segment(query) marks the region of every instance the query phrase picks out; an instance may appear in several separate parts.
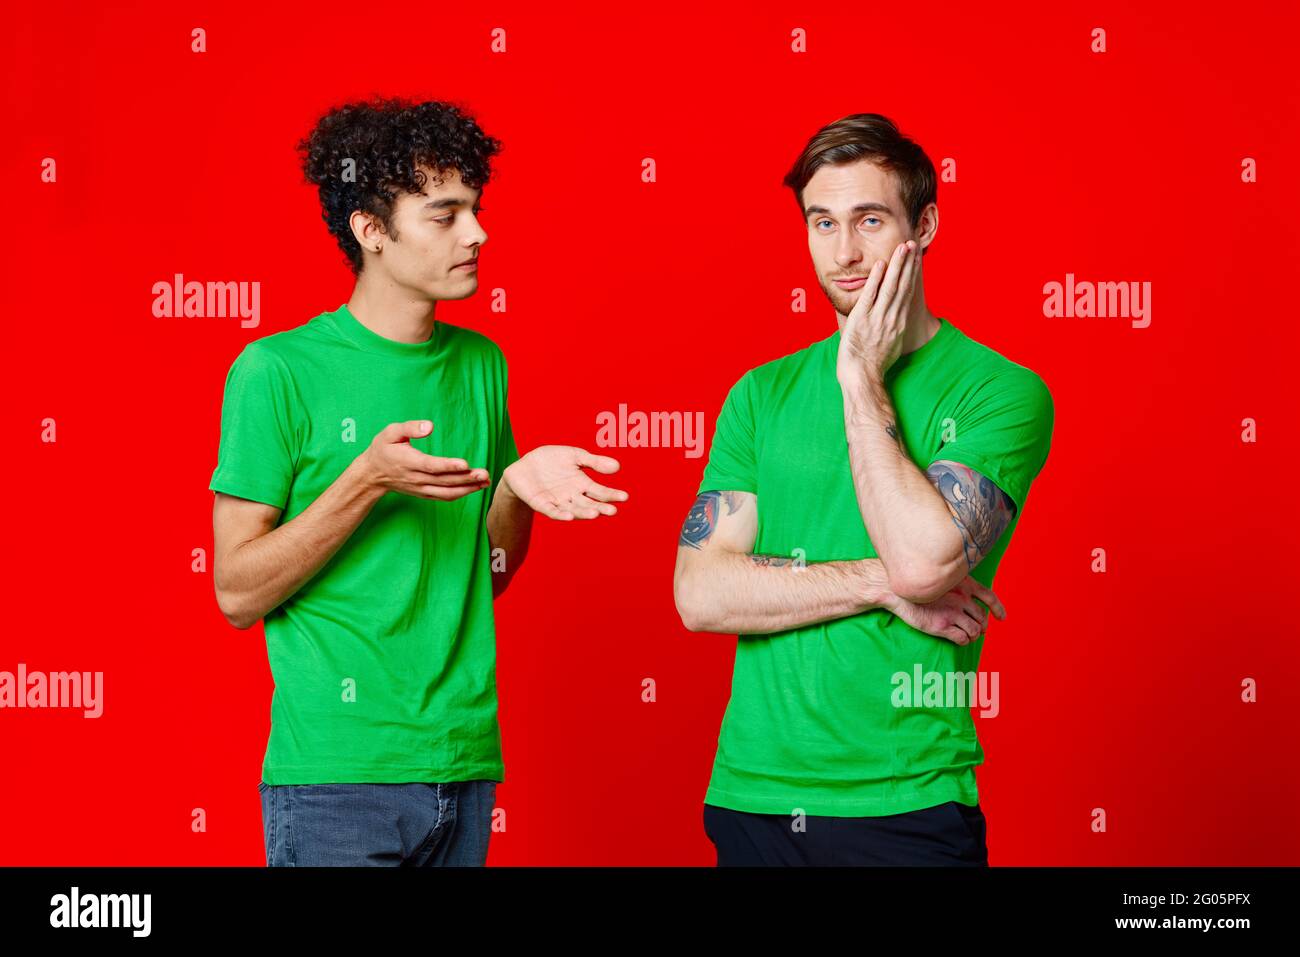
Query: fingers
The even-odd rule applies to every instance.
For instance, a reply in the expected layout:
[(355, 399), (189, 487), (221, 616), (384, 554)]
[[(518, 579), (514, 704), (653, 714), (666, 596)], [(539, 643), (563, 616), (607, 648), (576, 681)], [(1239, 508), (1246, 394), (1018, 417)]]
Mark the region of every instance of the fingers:
[(604, 501), (587, 497), (587, 493), (577, 493), (558, 497), (550, 494), (541, 500), (541, 511), (550, 517), (563, 520), (582, 519), (593, 519), (602, 515), (611, 516), (618, 512), (615, 506)]
[(406, 474), (406, 483), (419, 494), (444, 501), (453, 500), (487, 488), (490, 484), (490, 475), (486, 470), (481, 469), (434, 473), (417, 470), (409, 470)]
[(430, 484), (415, 486), (416, 490), (423, 496), (442, 501), (450, 501), (458, 499), (482, 490), (488, 486), (485, 482), (455, 486), (447, 486)]
[(851, 314), (861, 315), (874, 304), (884, 271), (885, 265), (884, 260), (877, 260), (873, 265), (866, 282), (861, 289), (859, 298), (855, 304)]
[(987, 629), (988, 613), (973, 602), (963, 606), (962, 610), (968, 617), (976, 623), (978, 631), (974, 637), (982, 636)]
[[(467, 461), (462, 458), (445, 457), (430, 455), (410, 446), (410, 452), (393, 450), (400, 464), (411, 470), (436, 474), (465, 471), (469, 469)], [(433, 423), (428, 420), (410, 420), (408, 421), (391, 423), (380, 432), (379, 436), (382, 441), (395, 444), (405, 443), (409, 446), (410, 439), (430, 435), (433, 429)]]
[(970, 580), (975, 586), (972, 590), (972, 595), (984, 603), (998, 619), (1003, 619), (1007, 616), (1003, 604), (992, 590), (971, 579)]
[(943, 637), (959, 645), (964, 646), (971, 642), (971, 636), (963, 629), (955, 625), (949, 625), (942, 629)]
[(552, 519), (562, 521), (570, 521), (574, 519), (574, 514), (566, 509), (560, 507), (558, 503), (552, 499), (546, 499), (532, 506), (543, 514)]
[(611, 516), (617, 513), (617, 508), (611, 502), (626, 501), (628, 497), (628, 493), (622, 490), (610, 488), (594, 482), (589, 482), (580, 495), (576, 504), (583, 508), (593, 512), (588, 516), (578, 516), (595, 518), (597, 514)]
[(576, 464), (582, 468), (589, 468), (605, 474), (615, 473), (620, 467), (620, 463), (612, 457), (590, 453), (584, 449), (580, 449)]
[(478, 469), (452, 472), (431, 473), (419, 470), (411, 470), (407, 477), (411, 484), (420, 484), (451, 488), (470, 485), (475, 486), (485, 486), (489, 484), (489, 476), (486, 470)]
[(618, 508), (602, 501), (596, 501), (581, 494), (558, 504), (561, 509), (569, 512), (578, 519), (593, 519), (603, 515), (610, 516), (616, 514)]
[(626, 491), (610, 488), (593, 482), (583, 493), (588, 498), (601, 502), (609, 502), (626, 501), (629, 495)]
[(909, 253), (908, 242), (899, 244), (895, 249), (890, 261), (881, 285), (880, 294), (877, 299), (877, 303), (887, 306), (892, 305), (903, 270), (907, 263)]
[(965, 632), (967, 638), (967, 642), (972, 641), (980, 637), (982, 629), (978, 620), (969, 614), (960, 614), (955, 616), (952, 625)]
[(407, 452), (394, 453), (399, 464), (411, 471), (432, 477), (451, 476), (470, 474), (485, 478), (488, 474), (486, 468), (477, 468), (471, 469), (465, 459), (436, 456), (412, 448)]
[(905, 311), (914, 296), (920, 265), (921, 254), (919, 244), (914, 241), (908, 241), (913, 243), (912, 249), (908, 255), (906, 265), (900, 278), (902, 293), (895, 301), (899, 312)]

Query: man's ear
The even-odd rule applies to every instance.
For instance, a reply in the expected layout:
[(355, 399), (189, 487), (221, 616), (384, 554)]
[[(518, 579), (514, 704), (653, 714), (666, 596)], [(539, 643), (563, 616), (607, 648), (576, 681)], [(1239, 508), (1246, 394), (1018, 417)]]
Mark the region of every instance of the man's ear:
[(383, 241), (384, 233), (381, 225), (372, 214), (359, 210), (354, 210), (349, 218), (349, 225), (354, 237), (363, 250), (377, 252)]
[(917, 233), (917, 241), (921, 249), (922, 256), (924, 256), (929, 247), (933, 243), (938, 230), (939, 218), (937, 203), (929, 203), (919, 217)]

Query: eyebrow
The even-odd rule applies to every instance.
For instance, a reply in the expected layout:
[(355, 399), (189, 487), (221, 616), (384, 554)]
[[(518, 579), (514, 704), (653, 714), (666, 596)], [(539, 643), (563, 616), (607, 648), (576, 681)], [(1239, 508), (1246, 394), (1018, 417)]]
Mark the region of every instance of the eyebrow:
[(433, 210), (456, 206), (469, 205), (469, 200), (461, 198), (446, 198), (439, 200), (434, 200), (429, 202), (424, 205), (424, 209)]
[[(857, 214), (867, 212), (881, 212), (893, 215), (892, 209), (885, 204), (876, 202), (858, 203), (850, 209), (850, 214)], [(832, 211), (824, 206), (808, 206), (805, 212), (805, 219), (815, 214), (822, 215), (830, 215)]]

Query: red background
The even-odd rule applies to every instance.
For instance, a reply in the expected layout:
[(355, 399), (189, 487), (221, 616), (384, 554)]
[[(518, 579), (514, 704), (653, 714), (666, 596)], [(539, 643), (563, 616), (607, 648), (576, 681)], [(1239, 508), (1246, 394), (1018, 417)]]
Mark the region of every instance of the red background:
[[(292, 149), (323, 109), (348, 99), (397, 94), (461, 102), (505, 147), (483, 198), (484, 250), (477, 296), (438, 306), (438, 318), (492, 335), (510, 360), (512, 413), (520, 446), (594, 443), (599, 410), (704, 410), (709, 436), (726, 389), (747, 369), (835, 331), (783, 173), (815, 129), (852, 111), (888, 114), (939, 163), (956, 159), (958, 182), (940, 184), (941, 227), (924, 272), (930, 310), (1045, 378), (1056, 400), (1054, 447), (995, 583), (1009, 620), (992, 624), (980, 667), (1001, 672), (1002, 714), (977, 723), (988, 758), (978, 774), (993, 864), (1293, 864), (1298, 862), (1293, 519), (1296, 330), (1284, 287), (1297, 262), (1295, 26), (1281, 5), (1235, 14), (1177, 4), (967, 5), (771, 5), (740, 16), (695, 4), (552, 10), (505, 4), (378, 7), (123, 3), (111, 9), (23, 4), (4, 32), (7, 365), (2, 397), (8, 539), (0, 669), (104, 671), (104, 716), (54, 709), (0, 711), (6, 784), (0, 798), (0, 864), (262, 864), (258, 792), (272, 687), (261, 626), (236, 632), (217, 611), (210, 574), (190, 571), (192, 548), (212, 549), (211, 494), (224, 374), (246, 341), (300, 324), (348, 299), (352, 282)], [(631, 499), (614, 519), (562, 525), (539, 519), (528, 563), (497, 607), (507, 830), (492, 837), (490, 864), (712, 864), (700, 810), (728, 692), (735, 637), (685, 632), (670, 594), (676, 538), (705, 464), (676, 449), (615, 449)], [(262, 282), (262, 321), (153, 318), (151, 285), (178, 272), (190, 279)], [(1070, 272), (1080, 280), (1152, 282), (1152, 320), (1043, 318), (1041, 286)], [(1107, 29), (1109, 52), (1090, 53), (1091, 28)], [(808, 54), (789, 51), (793, 27), (808, 30)], [(58, 183), (39, 182), (44, 156), (58, 160)], [(507, 314), (488, 312), (491, 289), (508, 292)], [(1241, 183), (1242, 157), (1258, 160), (1259, 182)], [(809, 312), (789, 311), (793, 288), (809, 290)], [(489, 52), (492, 28), (507, 29), (507, 54)], [(189, 52), (194, 26), (207, 29), (208, 53)], [(1259, 682), (1258, 704), (1240, 702), (1244, 677)], [(58, 443), (39, 441), (44, 417), (57, 419)], [(641, 183), (641, 158), (657, 160), (658, 182)], [(1242, 419), (1258, 421), (1258, 443), (1241, 442)], [(1108, 573), (1090, 571), (1092, 549), (1107, 550)], [(1107, 809), (1107, 833), (1090, 831), (1094, 807)], [(643, 678), (657, 680), (658, 702), (640, 701)], [(191, 831), (192, 809), (206, 809), (207, 832)]]

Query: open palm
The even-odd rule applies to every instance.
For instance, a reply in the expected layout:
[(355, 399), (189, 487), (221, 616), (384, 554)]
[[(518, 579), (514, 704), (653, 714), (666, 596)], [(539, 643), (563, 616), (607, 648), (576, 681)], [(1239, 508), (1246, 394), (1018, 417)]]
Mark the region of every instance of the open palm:
[(550, 445), (535, 448), (508, 467), (503, 475), (513, 493), (535, 511), (557, 520), (588, 519), (615, 514), (617, 510), (611, 502), (627, 500), (628, 495), (625, 491), (609, 488), (594, 481), (582, 470), (586, 467), (605, 474), (612, 474), (620, 468), (619, 462), (611, 457), (592, 454), (579, 447)]

